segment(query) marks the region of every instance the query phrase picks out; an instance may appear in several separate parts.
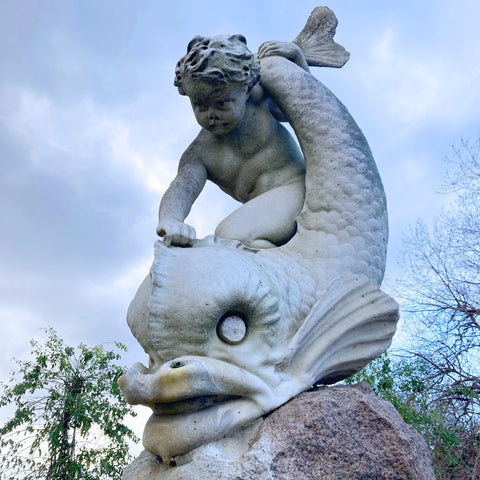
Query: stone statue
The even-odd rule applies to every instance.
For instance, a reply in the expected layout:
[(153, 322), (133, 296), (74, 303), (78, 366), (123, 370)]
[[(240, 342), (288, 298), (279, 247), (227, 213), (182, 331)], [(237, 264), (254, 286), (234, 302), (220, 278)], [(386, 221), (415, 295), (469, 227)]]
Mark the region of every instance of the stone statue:
[[(186, 55), (177, 63), (175, 83), (181, 94), (189, 96), (195, 116), (202, 130), (182, 156), (177, 175), (162, 199), (159, 211), (158, 235), (164, 236), (166, 245), (191, 246), (196, 236), (192, 227), (183, 223), (192, 205), (208, 179), (215, 183), (232, 197), (245, 205), (221, 222), (214, 233), (220, 237), (239, 240), (243, 245), (254, 248), (271, 248), (286, 243), (296, 231), (296, 219), (302, 209), (305, 198), (305, 168), (303, 156), (295, 141), (280, 122), (287, 121), (285, 114), (274, 102), (272, 94), (296, 96), (294, 92), (290, 92), (288, 83), (273, 91), (260, 81), (260, 60), (275, 56), (282, 56), (309, 72), (308, 64), (302, 49), (296, 44), (307, 45), (307, 51), (318, 55), (310, 57), (310, 64), (319, 65), (324, 60), (313, 47), (308, 50), (308, 41), (314, 36), (314, 45), (340, 54), (333, 60), (329, 58), (329, 65), (342, 66), (348, 59), (349, 54), (326, 34), (318, 43), (318, 19), (333, 22), (322, 26), (335, 30), (337, 20), (320, 10), (311, 19), (306, 30), (293, 43), (267, 42), (260, 47), (257, 58), (250, 52), (242, 35), (220, 36), (209, 38), (197, 36), (189, 43)], [(266, 65), (261, 68), (265, 76)]]
[[(215, 232), (219, 237), (239, 240), (246, 246), (254, 248), (270, 248), (286, 243), (296, 231), (295, 218), (300, 214), (305, 198), (305, 168), (302, 153), (293, 138), (277, 119), (283, 116), (259, 81), (260, 66), (247, 47), (245, 37), (238, 35), (209, 38), (196, 37), (189, 43), (187, 55), (178, 62), (175, 82), (180, 92), (189, 96), (195, 116), (202, 130), (181, 158), (177, 176), (163, 197), (159, 211), (158, 234), (165, 236), (166, 245), (191, 246), (195, 238), (195, 230), (182, 222), (208, 178), (235, 199), (246, 204), (220, 223)], [(308, 71), (308, 66), (300, 48), (292, 43), (271, 42), (262, 46), (258, 55), (259, 59), (276, 54), (290, 59)]]
[[(308, 65), (343, 66), (349, 54), (333, 41), (337, 20), (329, 8), (316, 7), (302, 32), (292, 43), (268, 42), (260, 47), (257, 58), (249, 52), (241, 35), (209, 38), (195, 37), (177, 66), (175, 82), (181, 93), (188, 95), (202, 130), (181, 158), (178, 173), (160, 204), (158, 233), (165, 238), (156, 242), (154, 264), (132, 302), (127, 317), (129, 327), (149, 356), (149, 368), (137, 363), (118, 381), (128, 403), (146, 405), (153, 410), (142, 439), (146, 450), (166, 461), (224, 436), (266, 414), (316, 383), (333, 383), (355, 373), (389, 346), (398, 320), (398, 304), (379, 289), (384, 274), (388, 228), (385, 196), (376, 166), (364, 136), (344, 106), (309, 71)], [(195, 231), (183, 222), (207, 178), (245, 204), (219, 224), (214, 236), (195, 240)], [(301, 151), (280, 122), (286, 119), (295, 131)]]

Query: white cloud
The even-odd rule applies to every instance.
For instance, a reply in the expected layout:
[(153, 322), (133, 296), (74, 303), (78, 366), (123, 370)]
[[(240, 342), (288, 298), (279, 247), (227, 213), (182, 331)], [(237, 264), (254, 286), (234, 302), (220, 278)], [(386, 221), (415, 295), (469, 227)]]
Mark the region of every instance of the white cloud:
[(116, 168), (122, 176), (133, 177), (142, 182), (146, 189), (161, 194), (168, 185), (168, 179), (172, 177), (174, 172), (170, 163), (151, 150), (152, 145), (135, 143), (132, 139), (132, 129), (141, 128), (141, 123), (129, 122), (111, 112), (103, 110), (89, 99), (80, 99), (69, 104), (60, 104), (54, 100), (24, 87), (3, 87), (0, 91), (0, 120), (11, 135), (19, 140), (28, 148), (31, 161), (50, 173), (73, 179), (88, 166), (102, 169), (102, 162)]
[[(29, 338), (41, 336), (39, 327), (52, 324), (66, 342), (75, 345), (82, 341), (93, 345), (115, 337), (130, 348), (123, 361), (128, 365), (146, 358), (124, 322), (127, 306), (151, 264), (156, 211), (160, 196), (175, 175), (179, 157), (199, 130), (186, 98), (181, 98), (171, 84), (175, 62), (184, 53), (186, 44), (194, 34), (245, 33), (253, 50), (264, 40), (275, 38), (287, 40), (297, 34), (315, 4), (284, 2), (246, 3), (234, 11), (228, 3), (215, 1), (211, 12), (183, 0), (180, 5), (159, 2), (136, 24), (138, 9), (132, 2), (127, 11), (90, 5), (74, 6), (67, 0), (64, 15), (55, 7), (33, 7), (26, 12), (33, 20), (25, 23), (23, 14), (14, 21), (7, 14), (0, 20), (4, 26), (3, 60), (0, 76), (0, 134), (2, 162), (9, 163), (7, 180), (13, 182), (0, 195), (2, 202), (0, 244), (2, 248), (0, 287), (0, 315), (4, 338), (0, 345), (6, 359), (27, 352)], [(454, 2), (407, 2), (401, 5), (338, 1), (331, 4), (340, 22), (336, 39), (349, 50), (357, 49), (344, 70), (316, 69), (312, 72), (327, 83), (339, 96), (365, 131), (381, 167), (389, 202), (391, 225), (390, 257), (393, 263), (401, 232), (420, 215), (427, 219), (447, 200), (434, 194), (443, 156), (467, 123), (478, 125), (480, 94), (480, 38), (477, 34), (478, 0)], [(211, 184), (194, 205), (189, 219), (201, 237), (212, 233), (218, 221), (239, 205)], [(128, 42), (125, 35), (134, 24), (139, 26)], [(137, 419), (138, 426), (140, 435), (145, 419)], [(105, 35), (103, 19), (111, 30)], [(437, 130), (446, 138), (441, 142)]]
[(17, 304), (13, 306), (0, 305), (0, 314), (2, 329), (2, 334), (0, 337), (0, 351), (9, 353), (10, 358), (6, 357), (0, 364), (0, 379), (6, 378), (10, 370), (14, 368), (13, 362), (9, 364), (8, 361), (13, 357), (20, 359), (25, 357), (29, 352), (29, 346), (28, 342), (29, 338), (25, 338), (25, 331), (32, 332), (37, 324), (38, 318), (35, 314), (29, 311), (28, 305)]
[[(403, 128), (410, 130), (445, 124), (463, 124), (476, 117), (480, 106), (480, 67), (480, 50), (476, 50), (472, 44), (468, 48), (468, 52), (461, 52), (456, 56), (442, 50), (442, 45), (433, 45), (429, 48), (415, 48), (413, 42), (400, 37), (399, 33), (392, 27), (371, 38), (370, 54), (365, 65), (358, 65), (358, 74), (363, 84), (362, 89), (369, 91), (369, 95), (390, 117), (390, 121), (397, 123)], [(467, 64), (465, 55), (469, 56)]]
[(422, 162), (422, 158), (417, 157), (415, 158), (410, 158), (405, 160), (402, 164), (400, 168), (402, 174), (402, 178), (405, 183), (417, 183), (423, 180), (427, 177), (428, 173), (427, 162)]

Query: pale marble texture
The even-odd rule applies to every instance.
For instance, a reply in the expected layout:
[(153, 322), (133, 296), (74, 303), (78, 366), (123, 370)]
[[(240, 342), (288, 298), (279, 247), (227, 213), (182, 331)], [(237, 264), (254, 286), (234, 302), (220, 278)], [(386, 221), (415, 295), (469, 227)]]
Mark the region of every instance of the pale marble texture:
[[(356, 372), (390, 345), (398, 317), (398, 304), (379, 289), (384, 273), (388, 230), (386, 204), (382, 184), (369, 147), (362, 133), (346, 109), (327, 88), (311, 75), (301, 58), (320, 65), (321, 57), (313, 62), (308, 54), (291, 60), (286, 53), (299, 51), (278, 42), (269, 42), (261, 47), (261, 86), (292, 126), (299, 141), (304, 160), (306, 173), (301, 206), (293, 219), (296, 227), (293, 237), (286, 235), (277, 247), (270, 237), (256, 236), (247, 248), (245, 238), (226, 239), (215, 236), (195, 241), (194, 232), (182, 227), (169, 237), (167, 226), (160, 228), (168, 241), (156, 243), (152, 268), (129, 308), (128, 325), (149, 356), (149, 369), (138, 363), (120, 379), (119, 383), (128, 403), (148, 405), (154, 411), (144, 430), (143, 443), (147, 450), (165, 461), (220, 438), (237, 428), (242, 428), (317, 382), (332, 383)], [(183, 225), (184, 213), (193, 198), (175, 200), (186, 175), (168, 194), (160, 209), (160, 225), (165, 217)], [(262, 197), (286, 185), (280, 184), (245, 201), (246, 217), (254, 225), (276, 206), (275, 195), (262, 206)], [(327, 43), (332, 49), (332, 12), (319, 6), (304, 31), (312, 37), (312, 25), (323, 25), (330, 32)], [(293, 188), (282, 197), (282, 205), (289, 203), (289, 194), (296, 198), (298, 191)], [(295, 152), (282, 165), (298, 165)], [(343, 50), (338, 45), (332, 57), (338, 63)], [(214, 135), (233, 142), (230, 133)], [(248, 143), (253, 138), (238, 136), (239, 141)], [(260, 161), (270, 162), (263, 149)], [(266, 248), (254, 248), (258, 239), (269, 241), (257, 246)], [(274, 141), (287, 141), (282, 135)], [(197, 165), (192, 171), (203, 172)], [(266, 112), (259, 107), (254, 113)], [(279, 233), (274, 223), (273, 234)]]

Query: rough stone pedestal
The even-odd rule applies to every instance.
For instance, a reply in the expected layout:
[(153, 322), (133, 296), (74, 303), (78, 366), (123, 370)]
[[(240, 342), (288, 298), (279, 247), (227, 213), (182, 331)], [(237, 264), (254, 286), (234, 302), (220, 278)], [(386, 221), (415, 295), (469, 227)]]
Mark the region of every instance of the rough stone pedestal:
[(168, 466), (145, 451), (126, 469), (123, 480), (332, 480), (435, 480), (429, 451), (423, 439), (414, 428), (405, 423), (392, 405), (378, 398), (368, 385), (362, 383), (354, 386), (341, 386), (327, 387), (301, 394), (266, 417), (226, 438), (198, 448), (186, 455), (176, 458)]

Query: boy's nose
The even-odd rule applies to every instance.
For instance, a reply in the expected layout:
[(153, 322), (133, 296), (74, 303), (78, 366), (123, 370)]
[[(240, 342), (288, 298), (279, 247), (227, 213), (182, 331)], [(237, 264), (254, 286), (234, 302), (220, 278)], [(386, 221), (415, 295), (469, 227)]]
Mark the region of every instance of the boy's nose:
[(208, 114), (208, 119), (211, 121), (218, 120), (220, 119), (219, 114), (215, 111), (210, 110)]

